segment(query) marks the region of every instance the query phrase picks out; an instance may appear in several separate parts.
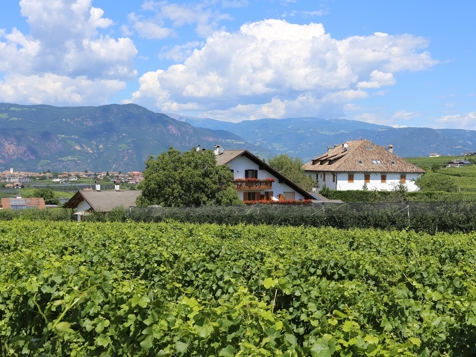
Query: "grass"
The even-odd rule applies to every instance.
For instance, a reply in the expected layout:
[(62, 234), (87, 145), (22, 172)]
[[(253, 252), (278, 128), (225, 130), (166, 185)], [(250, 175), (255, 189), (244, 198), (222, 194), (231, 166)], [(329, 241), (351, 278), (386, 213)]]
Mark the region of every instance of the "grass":
[(442, 156), (440, 157), (423, 157), (405, 158), (405, 160), (411, 163), (420, 167), (425, 167), (423, 166), (430, 167), (436, 163), (441, 165), (442, 166), (446, 165), (448, 162), (454, 160), (459, 159), (463, 160), (466, 159), (462, 156)]
[(470, 165), (463, 167), (444, 167), (448, 162), (457, 159), (472, 159), (475, 157), (451, 156), (444, 156), (440, 157), (431, 158), (427, 157), (407, 158), (405, 160), (422, 168), (428, 171), (436, 163), (442, 166), (435, 174), (444, 177), (451, 177), (457, 186), (459, 191), (464, 192), (476, 192), (476, 165)]

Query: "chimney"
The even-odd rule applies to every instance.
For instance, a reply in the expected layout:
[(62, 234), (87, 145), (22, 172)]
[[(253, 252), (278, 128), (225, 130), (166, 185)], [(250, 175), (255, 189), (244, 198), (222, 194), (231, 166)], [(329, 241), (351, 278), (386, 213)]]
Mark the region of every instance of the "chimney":
[(330, 156), (331, 154), (331, 152), (333, 148), (332, 146), (328, 146), (327, 149), (327, 155)]
[(220, 145), (215, 145), (214, 148), (214, 152), (215, 156), (217, 156), (223, 154), (224, 150)]
[(393, 153), (393, 145), (389, 144), (391, 145), (388, 145), (388, 151), (391, 153)]

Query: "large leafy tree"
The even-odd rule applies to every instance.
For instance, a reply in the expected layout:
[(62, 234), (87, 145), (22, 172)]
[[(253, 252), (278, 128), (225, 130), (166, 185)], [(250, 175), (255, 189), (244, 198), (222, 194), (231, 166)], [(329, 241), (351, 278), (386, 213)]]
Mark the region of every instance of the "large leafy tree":
[(430, 172), (427, 172), (421, 177), (416, 180), (415, 183), (420, 189), (422, 191), (434, 191), (453, 192), (457, 191), (457, 186), (452, 178), (442, 174), (438, 174)]
[(201, 151), (191, 150), (183, 153), (171, 147), (168, 151), (158, 155), (155, 160), (152, 156), (146, 162), (146, 168), (144, 172), (144, 180), (138, 185), (142, 192), (136, 202), (140, 206), (158, 205), (168, 207), (197, 206), (208, 205), (229, 205), (242, 203), (233, 187), (233, 174), (228, 165), (218, 166), (213, 151), (209, 150)]
[(299, 186), (307, 191), (311, 191), (312, 187), (316, 187), (316, 182), (312, 178), (305, 174), (302, 168), (303, 164), (302, 160), (299, 158), (294, 158), (286, 154), (282, 154), (273, 157), (269, 159), (269, 165), (292, 181)]
[(54, 205), (58, 205), (59, 204), (59, 200), (55, 195), (54, 191), (52, 189), (48, 188), (38, 188), (33, 191), (33, 192), (31, 196), (37, 198), (43, 198), (46, 204)]

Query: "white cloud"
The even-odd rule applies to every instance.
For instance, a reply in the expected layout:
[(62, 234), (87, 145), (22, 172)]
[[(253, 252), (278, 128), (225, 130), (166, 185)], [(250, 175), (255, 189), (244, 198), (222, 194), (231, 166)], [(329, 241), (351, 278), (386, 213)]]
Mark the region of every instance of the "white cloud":
[(472, 112), (465, 114), (447, 115), (440, 118), (436, 119), (437, 126), (441, 128), (464, 129), (472, 130), (476, 130), (476, 112)]
[[(173, 28), (177, 28), (186, 25), (195, 25), (195, 32), (202, 37), (206, 37), (210, 35), (219, 28), (219, 22), (225, 20), (231, 19), (230, 15), (221, 13), (208, 6), (214, 4), (214, 2), (202, 4), (201, 3), (183, 4), (169, 3), (165, 1), (155, 1), (147, 0), (142, 4), (142, 9), (155, 12), (154, 16), (147, 18), (143, 16), (138, 16), (133, 13), (129, 16), (133, 26), (140, 36), (150, 39), (155, 38), (165, 38), (174, 34)], [(226, 1), (222, 4), (231, 7), (243, 6), (247, 1)], [(165, 23), (170, 23), (169, 28)]]
[(222, 6), (226, 8), (227, 7), (234, 7), (232, 8), (240, 7), (244, 7), (248, 5), (248, 1), (246, 0), (223, 0), (222, 2)]
[(183, 61), (190, 56), (193, 50), (203, 44), (198, 41), (194, 41), (184, 44), (186, 45), (176, 45), (172, 47), (164, 47), (160, 53), (159, 58), (164, 59), (172, 59), (177, 62)]
[(399, 119), (409, 120), (409, 119), (420, 116), (420, 114), (416, 112), (409, 112), (405, 110), (401, 110), (396, 112), (395, 112), (392, 118)]
[[(76, 104), (79, 97), (86, 102), (91, 99), (95, 102), (103, 102), (104, 94), (97, 93), (97, 87), (104, 87), (104, 93), (113, 94), (125, 86), (120, 80), (135, 79), (137, 73), (134, 68), (134, 61), (137, 51), (132, 40), (126, 37), (117, 39), (101, 34), (101, 30), (109, 28), (113, 24), (112, 20), (105, 18), (103, 9), (92, 7), (92, 0), (20, 0), (21, 14), (25, 16), (30, 28), (30, 34), (24, 34), (15, 28), (9, 33), (5, 31), (0, 31), (0, 72), (4, 73), (5, 81), (1, 83), (4, 92), (2, 95), (12, 101), (21, 101), (34, 102), (39, 98), (50, 103), (67, 103), (67, 99)], [(61, 88), (65, 93), (51, 93), (50, 88)], [(39, 88), (41, 81), (45, 81), (45, 88)], [(21, 80), (18, 84), (12, 83), (13, 79)], [(88, 85), (95, 87), (87, 90)], [(48, 94), (51, 98), (47, 99)]]
[(352, 37), (337, 41), (326, 33), (322, 24), (297, 25), (281, 20), (266, 20), (243, 25), (237, 33), (218, 31), (208, 38), (202, 47), (191, 52), (182, 64), (171, 65), (168, 69), (145, 73), (139, 80), (140, 87), (130, 99), (134, 102), (168, 112), (193, 110), (217, 115), (221, 117), (241, 115), (243, 119), (268, 116), (279, 117), (298, 115), (330, 117), (343, 115), (343, 106), (350, 101), (367, 97), (367, 88), (378, 88), (395, 84), (394, 73), (406, 70), (421, 70), (429, 68), (436, 63), (427, 52), (421, 52), (428, 43), (423, 38), (407, 35), (390, 35), (379, 33), (370, 36)]
[(44, 75), (32, 75), (28, 76), (16, 75), (6, 75), (3, 81), (0, 81), (0, 101), (7, 102), (19, 102), (31, 104), (48, 104), (57, 105), (80, 104), (87, 103), (90, 105), (97, 105), (106, 104), (109, 97), (125, 87), (125, 83), (117, 80), (89, 80), (85, 76), (73, 78), (51, 74)]
[(392, 73), (386, 73), (376, 70), (375, 70), (371, 72), (370, 77), (371, 81), (363, 81), (358, 83), (357, 86), (359, 88), (379, 88), (383, 86), (390, 86), (394, 85), (396, 81), (395, 80)]
[(159, 25), (149, 21), (139, 21), (134, 24), (134, 28), (138, 33), (142, 37), (148, 39), (163, 39), (169, 37), (174, 33), (173, 30)]

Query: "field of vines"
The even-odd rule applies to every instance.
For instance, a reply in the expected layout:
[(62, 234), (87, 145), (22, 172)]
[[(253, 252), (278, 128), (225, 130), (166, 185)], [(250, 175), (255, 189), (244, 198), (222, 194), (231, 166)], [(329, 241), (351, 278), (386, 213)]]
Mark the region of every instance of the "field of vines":
[(472, 356), (476, 354), (476, 233), (428, 234), (403, 231), (237, 225), (233, 226), (166, 222), (158, 223), (86, 223), (27, 221), (7, 221), (0, 224), (0, 356), (364, 356)]

